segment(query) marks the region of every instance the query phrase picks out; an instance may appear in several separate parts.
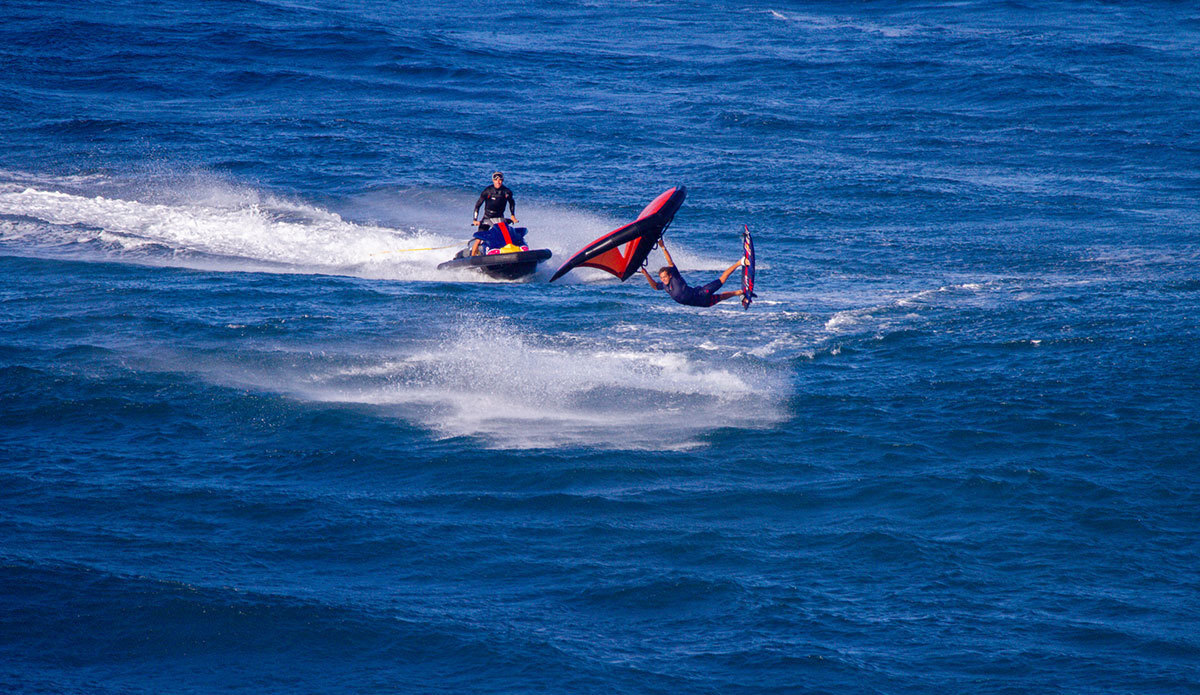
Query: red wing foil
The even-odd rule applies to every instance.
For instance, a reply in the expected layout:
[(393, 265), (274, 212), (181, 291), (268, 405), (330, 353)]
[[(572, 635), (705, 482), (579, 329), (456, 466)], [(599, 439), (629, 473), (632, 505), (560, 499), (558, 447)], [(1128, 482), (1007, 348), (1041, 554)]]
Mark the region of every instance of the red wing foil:
[(576, 253), (561, 266), (549, 280), (552, 282), (576, 267), (583, 266), (597, 268), (613, 274), (623, 281), (638, 271), (686, 198), (686, 187), (678, 186), (664, 192), (647, 205), (636, 220), (595, 240)]

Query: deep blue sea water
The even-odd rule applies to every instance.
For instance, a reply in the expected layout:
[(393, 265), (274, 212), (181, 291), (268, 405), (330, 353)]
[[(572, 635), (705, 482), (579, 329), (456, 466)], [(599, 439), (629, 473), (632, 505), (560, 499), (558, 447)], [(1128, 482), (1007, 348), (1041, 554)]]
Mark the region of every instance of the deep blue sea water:
[[(1200, 688), (1200, 32), (1200, 10), (1190, 3), (1014, 2), (509, 2), (5, 0), (0, 7), (0, 692), (21, 693), (1196, 693)], [(558, 263), (677, 183), (690, 192), (667, 237), (686, 278), (703, 283), (739, 257), (741, 224), (757, 231), (760, 300), (746, 312), (732, 301), (707, 311), (678, 306), (637, 277), (624, 284), (590, 269), (547, 284)], [(528, 284), (498, 283), (434, 268), (464, 239), (476, 195), (501, 168), (532, 238), (557, 256)]]

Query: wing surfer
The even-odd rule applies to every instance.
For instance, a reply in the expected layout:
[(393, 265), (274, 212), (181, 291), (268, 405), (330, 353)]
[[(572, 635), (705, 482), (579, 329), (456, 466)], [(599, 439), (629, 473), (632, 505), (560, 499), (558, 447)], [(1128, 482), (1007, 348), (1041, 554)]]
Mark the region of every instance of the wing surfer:
[(668, 265), (659, 269), (658, 275), (662, 282), (656, 282), (644, 268), (639, 269), (655, 290), (666, 290), (675, 301), (684, 305), (700, 307), (710, 307), (720, 302), (743, 294), (743, 290), (720, 293), (716, 293), (734, 272), (744, 264), (744, 258), (727, 268), (718, 279), (699, 287), (690, 287), (678, 271), (666, 247), (664, 239), (660, 239), (659, 244), (662, 249)]

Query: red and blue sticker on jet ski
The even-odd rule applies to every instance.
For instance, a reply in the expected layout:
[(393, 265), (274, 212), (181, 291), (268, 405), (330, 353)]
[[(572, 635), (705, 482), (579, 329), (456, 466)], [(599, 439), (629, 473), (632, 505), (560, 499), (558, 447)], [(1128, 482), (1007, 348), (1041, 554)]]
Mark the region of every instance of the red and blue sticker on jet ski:
[[(689, 286), (679, 272), (662, 237), (686, 197), (686, 186), (677, 186), (666, 191), (646, 206), (636, 220), (593, 241), (566, 261), (550, 278), (551, 282), (580, 266), (596, 268), (611, 273), (623, 282), (640, 271), (654, 289), (666, 291), (678, 303), (690, 306), (708, 307), (730, 298), (741, 297), (742, 307), (747, 309), (756, 295), (754, 291), (755, 258), (753, 241), (748, 226), (744, 225), (743, 238), (744, 256), (724, 271), (720, 277), (702, 286)], [(645, 268), (649, 255), (657, 245), (662, 249), (667, 264), (657, 271), (659, 281), (655, 280)], [(727, 292), (718, 291), (735, 271), (742, 268), (742, 290)]]

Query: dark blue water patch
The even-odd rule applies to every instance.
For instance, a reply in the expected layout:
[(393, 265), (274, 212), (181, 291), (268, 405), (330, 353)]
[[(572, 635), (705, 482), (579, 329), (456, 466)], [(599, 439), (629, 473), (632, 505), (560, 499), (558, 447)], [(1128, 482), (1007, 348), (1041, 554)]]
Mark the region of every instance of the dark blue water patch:
[[(1194, 350), (1194, 18), (1177, 8), (974, 2), (955, 9), (642, 3), (624, 8), (501, 8), (491, 24), (477, 19), (483, 5), (221, 3), (209, 6), (100, 2), (74, 8), (24, 0), (0, 9), (0, 109), (12, 135), (1, 168), (0, 395), (1, 630), (9, 634), (0, 687), (22, 692), (303, 691), (730, 692), (1130, 691), (1172, 693), (1196, 689), (1194, 461), (1200, 449)], [(558, 255), (633, 217), (656, 191), (682, 181), (691, 192), (669, 235), (689, 279), (713, 275), (736, 256), (739, 224), (751, 223), (759, 240), (761, 300), (749, 310), (679, 308), (641, 283), (485, 285), (436, 276), (427, 268), (330, 259), (379, 232), (459, 236), (478, 188), (500, 167)], [(307, 212), (270, 211), (226, 232), (250, 251), (210, 253), (170, 241), (189, 211), (270, 209), (278, 197)], [(122, 224), (117, 198), (160, 211), (141, 221), (148, 246), (134, 251), (96, 237)], [(583, 423), (642, 441), (496, 439), (526, 426), (560, 436)], [(289, 238), (316, 250), (283, 266), (268, 252)], [(235, 190), (214, 196), (195, 173)]]
[(1173, 292), (1186, 293), (1200, 290), (1200, 280), (1188, 280), (1169, 284), (1165, 287), (1168, 291)]
[(135, 126), (121, 121), (93, 119), (71, 119), (71, 120), (46, 123), (35, 126), (35, 130), (47, 134), (69, 136), (87, 136), (112, 132), (130, 128)]
[[(440, 627), (352, 607), (323, 606), (300, 598), (249, 592), (235, 588), (209, 588), (112, 575), (80, 567), (32, 568), (6, 563), (6, 587), (17, 583), (32, 590), (16, 597), (5, 617), (11, 626), (22, 622), (39, 648), (35, 652), (12, 656), (31, 665), (44, 665), (64, 676), (83, 674), (79, 688), (91, 677), (137, 672), (150, 685), (166, 686), (166, 681), (137, 665), (151, 659), (172, 664), (171, 670), (193, 674), (192, 688), (198, 693), (224, 679), (203, 676), (204, 671), (242, 674), (255, 680), (255, 687), (280, 692), (299, 687), (343, 687), (354, 681), (365, 687), (424, 682), (470, 682), (469, 674), (454, 666), (466, 660), (515, 678), (521, 669), (516, 654), (492, 647), (467, 625), (455, 626), (452, 620)], [(258, 662), (293, 659), (302, 653), (310, 666), (266, 679), (252, 675)], [(138, 606), (119, 625), (109, 622), (103, 608), (115, 598)], [(83, 635), (88, 643), (82, 651), (68, 653), (61, 637), (64, 632)], [(385, 673), (352, 675), (367, 663), (391, 662)], [(517, 638), (516, 653), (539, 648)], [(70, 615), (71, 630), (49, 616)], [(548, 659), (554, 660), (554, 650), (542, 647)], [(265, 622), (277, 627), (265, 632), (260, 629)]]

